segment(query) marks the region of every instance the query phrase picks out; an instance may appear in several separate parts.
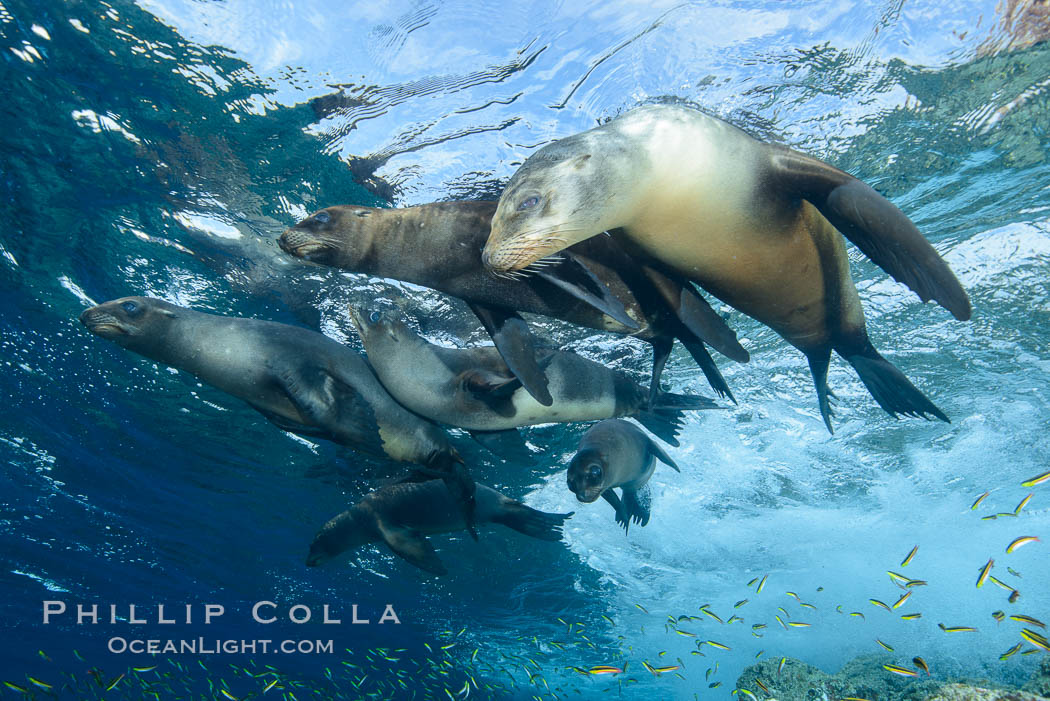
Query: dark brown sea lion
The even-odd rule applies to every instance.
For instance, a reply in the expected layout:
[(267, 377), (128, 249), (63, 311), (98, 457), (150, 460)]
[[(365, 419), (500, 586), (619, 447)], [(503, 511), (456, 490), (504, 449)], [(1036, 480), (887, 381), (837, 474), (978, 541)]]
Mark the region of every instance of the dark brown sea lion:
[[(328, 521), (313, 539), (306, 562), (307, 566), (318, 566), (343, 552), (374, 542), (385, 542), (393, 552), (417, 567), (434, 574), (443, 575), (447, 571), (426, 536), (463, 530), (466, 526), (462, 514), (448, 492), (436, 480), (418, 483), (404, 483), (387, 486), (369, 494), (351, 508)], [(510, 498), (483, 484), (476, 484), (476, 517), (477, 524), (498, 523), (534, 538), (555, 542), (561, 540), (562, 523), (573, 514), (556, 514), (539, 511)]]
[(827, 372), (832, 349), (849, 361), (880, 406), (892, 415), (947, 417), (873, 348), (867, 336), (860, 300), (852, 281), (842, 233), (885, 270), (926, 300), (935, 299), (960, 320), (971, 317), (968, 297), (945, 262), (899, 209), (864, 183), (820, 161), (784, 147), (761, 142), (723, 121), (681, 106), (653, 105), (636, 109), (600, 127), (553, 143), (537, 151), (519, 168), (502, 194), (483, 259), (495, 271), (515, 271), (604, 231), (615, 230), (624, 244), (659, 260), (729, 304), (769, 326), (808, 356), (822, 415), (831, 431)]
[(360, 354), (319, 333), (279, 323), (206, 314), (153, 298), (125, 297), (84, 310), (79, 319), (92, 333), (148, 358), (185, 371), (215, 387), (244, 401), (283, 431), (331, 440), (368, 454), (416, 464), (442, 476), (469, 515), (473, 502), (473, 482), (447, 435), (441, 428), (403, 408), (387, 393)]
[[(398, 209), (338, 206), (319, 210), (282, 234), (279, 244), (288, 253), (317, 263), (418, 284), (464, 299), (481, 319), (508, 366), (530, 394), (543, 404), (551, 401), (544, 376), (536, 364), (537, 351), (519, 311), (540, 314), (603, 331), (632, 335), (653, 344), (654, 362), (651, 396), (655, 397), (661, 372), (675, 338), (680, 339), (720, 396), (733, 396), (705, 346), (705, 342), (734, 360), (746, 363), (748, 356), (734, 334), (696, 291), (670, 274), (632, 258), (605, 236), (571, 248), (572, 259), (559, 266), (558, 275), (544, 275), (544, 267), (521, 279), (495, 276), (482, 266), (481, 253), (497, 203), (489, 202), (450, 202)], [(614, 310), (608, 296), (618, 298), (622, 304)]]

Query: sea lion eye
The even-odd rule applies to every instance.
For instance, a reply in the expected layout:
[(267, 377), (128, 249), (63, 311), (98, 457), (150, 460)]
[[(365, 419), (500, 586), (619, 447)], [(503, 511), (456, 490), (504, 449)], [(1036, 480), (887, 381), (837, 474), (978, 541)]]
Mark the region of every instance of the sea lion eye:
[(325, 211), (322, 211), (314, 215), (314, 220), (320, 223), (324, 224), (329, 223), (331, 217), (329, 213)]
[(140, 308), (138, 304), (132, 301), (126, 301), (121, 304), (121, 308), (129, 315), (136, 315), (140, 312)]
[(602, 468), (598, 465), (591, 465), (588, 471), (588, 476), (591, 481), (600, 481), (602, 477)]
[(377, 323), (381, 320), (381, 315), (379, 311), (374, 311), (370, 314), (369, 319), (371, 323)]
[(539, 196), (531, 196), (525, 200), (519, 205), (518, 210), (520, 211), (530, 209), (535, 206), (539, 203)]

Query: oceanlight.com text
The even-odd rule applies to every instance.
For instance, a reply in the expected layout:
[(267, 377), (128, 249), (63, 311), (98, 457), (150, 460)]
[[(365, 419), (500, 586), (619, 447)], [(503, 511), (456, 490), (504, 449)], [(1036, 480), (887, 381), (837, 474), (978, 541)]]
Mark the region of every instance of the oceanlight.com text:
[(285, 640), (277, 641), (266, 639), (247, 640), (229, 639), (225, 640), (201, 637), (193, 639), (128, 639), (119, 636), (108, 639), (107, 649), (113, 654), (253, 654), (334, 654), (333, 640)]

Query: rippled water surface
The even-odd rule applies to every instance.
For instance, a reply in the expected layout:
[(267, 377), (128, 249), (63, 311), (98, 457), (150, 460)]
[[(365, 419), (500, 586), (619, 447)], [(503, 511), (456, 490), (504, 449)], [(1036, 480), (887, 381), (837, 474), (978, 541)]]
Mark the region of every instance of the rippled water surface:
[[(280, 679), (272, 694), (436, 698), (515, 697), (729, 698), (740, 672), (757, 658), (792, 656), (828, 671), (869, 652), (897, 664), (921, 654), (939, 679), (966, 677), (1019, 685), (1034, 671), (1042, 654), (998, 657), (1020, 640), (1020, 624), (994, 621), (992, 611), (1050, 617), (1048, 543), (1003, 552), (1018, 535), (1050, 536), (1050, 486), (1020, 483), (1050, 468), (1050, 228), (1049, 224), (1050, 16), (1040, 2), (853, 1), (661, 3), (218, 1), (0, 2), (0, 306), (3, 420), (0, 424), (0, 624), (6, 632), (0, 674), (31, 693), (136, 698), (245, 697)], [(537, 427), (525, 433), (543, 455), (534, 469), (495, 464), (479, 453), (476, 475), (547, 511), (575, 510), (562, 544), (540, 543), (502, 529), (437, 541), (451, 576), (430, 578), (379, 548), (316, 570), (304, 567), (305, 549), (319, 526), (385, 477), (384, 468), (347, 450), (282, 433), (236, 399), (88, 334), (75, 319), (87, 305), (130, 294), (148, 294), (206, 311), (300, 324), (357, 345), (345, 306), (380, 298), (402, 306), (431, 339), (463, 345), (487, 340), (463, 304), (427, 290), (330, 271), (286, 257), (274, 243), (281, 230), (319, 207), (337, 204), (404, 206), (442, 200), (495, 198), (520, 163), (544, 143), (594, 126), (646, 101), (690, 102), (759, 136), (814, 154), (872, 184), (911, 217), (952, 266), (972, 298), (975, 317), (965, 324), (917, 298), (851, 248), (850, 256), (874, 343), (952, 418), (951, 425), (885, 416), (845, 363), (833, 362), (829, 381), (839, 398), (834, 437), (822, 427), (804, 358), (764, 326), (724, 309), (752, 355), (747, 366), (717, 358), (740, 404), (691, 418), (674, 456), (683, 472), (656, 469), (652, 522), (624, 537), (605, 504), (579, 505), (565, 487), (563, 470), (584, 427)], [(112, 636), (333, 639), (332, 655), (227, 655), (138, 658), (106, 652)], [(41, 623), (43, 600), (105, 604), (223, 604), (228, 612), (218, 623), (161, 625)], [(645, 379), (649, 349), (640, 343), (535, 319), (538, 334)], [(337, 609), (345, 625), (252, 623), (250, 605), (262, 600)], [(916, 544), (920, 549), (904, 573), (927, 581), (901, 608), (886, 612), (868, 601), (896, 602), (901, 592), (887, 576)], [(665, 375), (676, 391), (710, 392), (689, 359), (676, 351)], [(999, 586), (973, 586), (989, 557), (997, 577), (1021, 593), (1014, 605)], [(626, 663), (623, 675), (583, 677), (571, 668)], [(374, 624), (387, 602), (397, 608), (401, 626)], [(1029, 492), (1035, 495), (1016, 517), (981, 518), (1014, 509)], [(354, 603), (374, 625), (348, 625)], [(977, 627), (974, 633), (944, 633), (937, 624)], [(682, 667), (656, 677), (643, 664)], [(774, 617), (812, 625), (781, 628)]]

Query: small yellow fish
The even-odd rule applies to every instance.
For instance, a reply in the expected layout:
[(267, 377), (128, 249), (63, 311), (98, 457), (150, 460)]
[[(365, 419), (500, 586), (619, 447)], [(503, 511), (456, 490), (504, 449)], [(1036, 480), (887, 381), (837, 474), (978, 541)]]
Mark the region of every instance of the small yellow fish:
[(1018, 614), (1014, 615), (1011, 615), (1009, 619), (1024, 623), (1036, 626), (1040, 628), (1046, 628), (1046, 625), (1042, 622), (1034, 618), (1025, 615)]
[(977, 628), (968, 626), (961, 626), (947, 627), (942, 623), (938, 624), (942, 631), (950, 633), (961, 632), (977, 632)]
[(893, 609), (897, 609), (911, 596), (912, 592), (908, 591), (901, 596), (892, 606)]
[(661, 674), (678, 670), (681, 667), (678, 665), (669, 665), (671, 666), (666, 666), (654, 668), (654, 672), (657, 674)]
[(762, 623), (757, 623), (752, 625), (752, 629), (755, 630), (760, 630), (764, 629), (768, 626), (767, 625)]
[(883, 668), (892, 673), (902, 676), (916, 677), (920, 675), (917, 671), (895, 665), (887, 664), (883, 664)]
[(1008, 591), (1014, 591), (1013, 587), (1003, 582), (997, 578), (993, 576), (989, 576), (989, 581), (1004, 589)]
[(28, 688), (24, 687), (12, 682), (8, 681), (4, 681), (4, 685), (13, 690), (23, 694), (28, 694), (29, 692)]
[(798, 601), (801, 602), (801, 600), (798, 594), (792, 591), (787, 591), (785, 594), (794, 598)]
[(775, 615), (774, 618), (786, 631), (787, 627), (784, 622), (779, 616)]
[(909, 581), (913, 581), (910, 578), (895, 572), (891, 571), (887, 571), (888, 575), (894, 583), (900, 585), (902, 584), (906, 586)]
[(919, 546), (915, 545), (901, 563), (900, 566), (903, 567), (907, 566), (912, 560), (916, 554), (918, 550)]
[(777, 672), (778, 677), (779, 677), (786, 664), (787, 657), (782, 657), (778, 665)]
[(636, 603), (635, 606), (637, 608), (641, 611), (646, 614), (650, 613), (649, 612), (646, 608), (641, 605)]
[(913, 579), (909, 580), (906, 586), (910, 588), (920, 586), (925, 586), (929, 583), (924, 580)]
[(748, 603), (749, 599), (744, 599), (735, 603), (734, 608), (739, 608), (744, 605)]
[(731, 693), (745, 695), (751, 699), (755, 699), (759, 698), (752, 692), (746, 689), (736, 689)]
[(869, 602), (874, 605), (882, 608), (888, 611), (893, 610), (888, 605), (881, 601), (876, 599), (869, 599)]
[(922, 617), (922, 613), (912, 613), (910, 614), (902, 614), (901, 617), (902, 620), (917, 620)]
[(700, 610), (705, 614), (712, 618), (720, 623), (725, 623), (719, 616), (705, 608)]
[(622, 668), (606, 665), (598, 665), (587, 670), (587, 674), (594, 675), (617, 674), (624, 672)]
[(1010, 567), (1006, 568), (1010, 574), (1016, 577), (1021, 578), (1021, 574)]
[(757, 582), (759, 578), (756, 577), (751, 580), (747, 583), (747, 587), (751, 587), (752, 586)]
[(1032, 493), (1029, 493), (1017, 506), (1014, 511), (1015, 514), (1018, 514), (1027, 504), (1029, 502), (1033, 495)]
[(756, 593), (761, 593), (763, 589), (768, 578), (768, 574), (763, 576), (757, 586)]
[(1006, 549), (1006, 553), (1010, 554), (1019, 548), (1029, 543), (1035, 542), (1039, 542), (1038, 538), (1034, 536), (1023, 536), (1016, 539), (1009, 544)]
[(978, 496), (971, 506), (971, 510), (976, 510), (986, 497), (988, 497), (991, 492), (987, 491), (982, 494)]
[(755, 681), (756, 683), (765, 693), (769, 694), (770, 692), (768, 688), (761, 680), (756, 677)]
[(732, 624), (733, 623), (737, 621), (743, 622), (744, 619), (738, 616), (734, 615), (727, 620), (726, 625)]
[(709, 640), (705, 643), (718, 649), (719, 649), (728, 651), (732, 649), (728, 646), (714, 641)]
[(811, 625), (810, 623), (789, 621), (788, 620), (787, 625), (791, 627), (810, 627)]
[(1050, 471), (1043, 473), (1021, 483), (1025, 487), (1030, 487), (1038, 485), (1050, 480)]
[(111, 691), (118, 685), (120, 681), (124, 678), (125, 674), (122, 673), (111, 681), (106, 688), (106, 692)]
[(1050, 651), (1050, 641), (1038, 633), (1029, 629), (1023, 629), (1021, 632), (1021, 636), (1031, 644), (1045, 651)]
[(992, 613), (993, 618), (997, 623), (1001, 623), (1005, 618), (1005, 614), (1002, 610), (997, 610)]
[(999, 517), (995, 514), (992, 514), (981, 517), (982, 520), (995, 520)]
[(914, 664), (925, 672), (927, 676), (931, 676), (931, 674), (928, 665), (922, 657), (917, 656), (912, 659)]
[(32, 677), (27, 677), (28, 681), (37, 686), (43, 689), (48, 690), (54, 687), (50, 684), (36, 679)]
[(225, 689), (220, 689), (220, 693), (225, 697), (231, 701), (238, 701), (236, 696), (233, 695)]
[(697, 634), (686, 631), (678, 629), (676, 629), (675, 632), (680, 635), (688, 637), (696, 637), (696, 635)]
[(994, 564), (994, 559), (989, 559), (989, 560), (980, 571), (976, 584), (976, 588), (981, 588), (987, 579)]
[(999, 656), (1000, 661), (1004, 661), (1016, 653), (1020, 650), (1023, 644), (1018, 642), (1017, 644)]
[(273, 689), (278, 683), (280, 679), (274, 679), (264, 688), (262, 693), (265, 694), (269, 691)]
[(859, 617), (865, 620), (866, 620), (864, 614), (860, 612), (852, 612), (851, 611), (850, 616), (855, 617)]
[(879, 645), (885, 649), (890, 652), (894, 652), (894, 648), (880, 640), (881, 639), (876, 639), (876, 641)]

